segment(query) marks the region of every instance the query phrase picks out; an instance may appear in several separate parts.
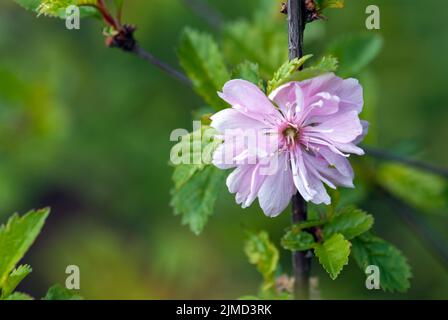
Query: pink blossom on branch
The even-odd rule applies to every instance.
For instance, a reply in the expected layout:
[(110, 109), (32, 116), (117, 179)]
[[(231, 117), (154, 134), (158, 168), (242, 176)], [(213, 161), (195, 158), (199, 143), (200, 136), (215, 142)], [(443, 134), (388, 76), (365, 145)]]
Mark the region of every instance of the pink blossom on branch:
[[(258, 87), (247, 81), (235, 79), (227, 82), (219, 96), (233, 107), (213, 114), (211, 126), (221, 133), (224, 141), (214, 153), (213, 162), (220, 169), (236, 168), (228, 177), (226, 182), (230, 192), (236, 194), (236, 201), (244, 208), (250, 206), (257, 197), (262, 209), (267, 216), (275, 217), (287, 207), (293, 195), (298, 191), (306, 201), (310, 201), (316, 204), (330, 204), (331, 200), (323, 184), (333, 189), (338, 186), (353, 187), (354, 174), (348, 159), (350, 153), (364, 155), (363, 150), (356, 146), (366, 134), (368, 123), (358, 118), (363, 106), (363, 89), (356, 79), (342, 79), (330, 73), (318, 77), (300, 82), (290, 82), (278, 88), (267, 97)], [(248, 142), (247, 135), (255, 136), (256, 144)]]

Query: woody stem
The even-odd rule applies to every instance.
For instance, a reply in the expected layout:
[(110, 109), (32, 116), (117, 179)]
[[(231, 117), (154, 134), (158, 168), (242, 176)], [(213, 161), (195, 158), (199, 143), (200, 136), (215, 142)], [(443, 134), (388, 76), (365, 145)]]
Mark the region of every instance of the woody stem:
[[(305, 26), (305, 5), (304, 0), (288, 0), (288, 5), (287, 9), (288, 17), (289, 58), (290, 60), (302, 57), (303, 55), (303, 37)], [(309, 286), (310, 280), (310, 274), (311, 266), (310, 253), (306, 251), (295, 251), (292, 255), (292, 261), (295, 280), (294, 289), (295, 299), (310, 299), (310, 294)], [(296, 193), (291, 200), (292, 206), (292, 224), (307, 220), (307, 203), (299, 193)]]

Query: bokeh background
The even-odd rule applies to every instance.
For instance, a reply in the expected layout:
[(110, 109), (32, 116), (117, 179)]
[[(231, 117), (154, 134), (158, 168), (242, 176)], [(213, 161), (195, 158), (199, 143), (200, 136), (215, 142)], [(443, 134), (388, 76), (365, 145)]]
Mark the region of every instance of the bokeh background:
[[(32, 208), (51, 206), (52, 212), (44, 230), (24, 260), (34, 268), (32, 275), (23, 282), (20, 289), (37, 297), (43, 296), (50, 284), (65, 282), (65, 267), (72, 263), (81, 268), (81, 295), (90, 299), (234, 298), (257, 292), (261, 277), (247, 261), (242, 248), (245, 228), (269, 230), (276, 244), (290, 220), (288, 212), (275, 219), (266, 218), (256, 205), (242, 211), (223, 187), (215, 212), (203, 233), (198, 237), (184, 227), (169, 205), (172, 169), (169, 165), (170, 133), (175, 128), (191, 129), (192, 112), (204, 105), (203, 101), (185, 86), (131, 55), (104, 47), (100, 21), (93, 19), (82, 20), (80, 31), (69, 31), (62, 20), (40, 17), (21, 8), (11, 0), (0, 1), (0, 219), (3, 223), (12, 212), (24, 213)], [(382, 52), (369, 69), (370, 87), (375, 87), (375, 122), (376, 138), (368, 143), (402, 154), (408, 154), (442, 166), (448, 164), (448, 96), (446, 76), (448, 72), (448, 21), (445, 16), (448, 3), (442, 0), (413, 1), (405, 0), (346, 0), (346, 9), (328, 12), (328, 20), (317, 27), (320, 39), (314, 39), (307, 49), (319, 53), (331, 39), (342, 34), (365, 32), (365, 9), (368, 4), (377, 4), (381, 10), (381, 31), (384, 42)], [(413, 269), (412, 288), (405, 294), (365, 290), (363, 275), (353, 263), (334, 282), (316, 266), (314, 273), (320, 278), (321, 298), (362, 299), (437, 299), (448, 298), (448, 271), (428, 250), (387, 204), (372, 195), (361, 204), (375, 215), (375, 231), (402, 250)], [(185, 25), (219, 34), (183, 4), (183, 0), (126, 0), (124, 19), (138, 26), (137, 36), (143, 47), (172, 64), (177, 66), (176, 48), (180, 32)], [(226, 21), (250, 17), (258, 5), (258, 0), (209, 0), (209, 5), (219, 10)], [(442, 213), (423, 217), (448, 240), (447, 216)], [(282, 250), (282, 263), (288, 272), (290, 260), (289, 253)]]

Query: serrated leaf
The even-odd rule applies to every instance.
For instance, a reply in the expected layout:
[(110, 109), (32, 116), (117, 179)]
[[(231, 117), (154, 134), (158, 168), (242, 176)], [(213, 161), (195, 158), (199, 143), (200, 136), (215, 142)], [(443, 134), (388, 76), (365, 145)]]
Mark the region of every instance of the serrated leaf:
[(343, 36), (335, 40), (328, 49), (328, 52), (337, 58), (339, 62), (339, 74), (343, 77), (347, 77), (356, 75), (360, 72), (377, 57), (381, 50), (383, 42), (380, 35), (373, 33), (366, 33), (364, 34), (347, 36)]
[(337, 211), (335, 216), (333, 216), (329, 222), (324, 226), (323, 231), (323, 235), (325, 239), (329, 238), (333, 235), (339, 233), (343, 235), (346, 239), (350, 240), (356, 237), (369, 230), (372, 226), (374, 222), (374, 218), (362, 210), (351, 206), (340, 209)]
[(181, 163), (176, 165), (173, 174), (174, 188), (171, 193), (172, 195), (171, 205), (174, 209), (175, 213), (182, 216), (182, 223), (187, 224), (194, 233), (199, 234), (203, 229), (213, 211), (217, 196), (224, 182), (226, 171), (218, 169), (211, 164), (212, 155), (218, 145), (223, 142), (215, 138), (216, 131), (207, 126), (201, 126), (201, 128), (183, 137), (179, 143), (174, 146), (171, 152), (171, 159), (175, 155), (181, 158)]
[(221, 52), (211, 35), (187, 28), (182, 32), (178, 54), (181, 65), (193, 83), (195, 91), (211, 106), (218, 111), (228, 106), (218, 97), (217, 92), (222, 90), (224, 84), (230, 79), (230, 75), (227, 69)]
[[(336, 71), (338, 67), (338, 61), (335, 57), (331, 56), (324, 56), (316, 63), (307, 68), (297, 71), (292, 73), (281, 81), (282, 84), (293, 81), (301, 81), (316, 77), (327, 73)], [(276, 88), (275, 84), (270, 87), (268, 86), (268, 92), (270, 92)]]
[(399, 198), (408, 203), (412, 206), (427, 212), (436, 211), (447, 206), (447, 200), (445, 195), (448, 188), (447, 181), (438, 176), (398, 164), (385, 164), (380, 166), (377, 172), (377, 182), (387, 190)]
[(17, 292), (15, 292), (7, 296), (5, 300), (34, 300), (34, 298), (29, 295), (25, 293)]
[(279, 252), (275, 245), (270, 241), (268, 233), (265, 231), (261, 231), (257, 233), (248, 232), (244, 248), (244, 250), (251, 264), (254, 264), (263, 277), (264, 280), (263, 291), (266, 291), (272, 288), (275, 280), (274, 275), (278, 265), (279, 257)]
[(369, 233), (366, 233), (352, 240), (353, 247), (352, 250), (353, 256), (363, 273), (369, 265), (376, 265), (380, 271), (380, 284), (383, 290), (404, 292), (408, 290), (410, 286), (410, 279), (412, 276), (410, 267), (402, 253), (394, 246), (386, 241)]
[(314, 248), (315, 255), (318, 257), (320, 263), (323, 267), (330, 275), (331, 279), (335, 280), (338, 276), (340, 272), (343, 268), (348, 262), (348, 258), (350, 254), (350, 249), (351, 245), (349, 241), (346, 240), (342, 234), (335, 234), (321, 244), (316, 245)]
[(0, 226), (0, 287), (3, 287), (15, 265), (20, 261), (34, 241), (39, 233), (49, 213), (49, 209), (41, 209), (43, 210), (31, 211), (20, 218), (16, 213), (11, 217), (5, 225)]
[(286, 233), (281, 239), (281, 243), (282, 247), (288, 250), (295, 251), (303, 251), (308, 250), (312, 248), (316, 245), (315, 239), (314, 239), (313, 235), (305, 231), (290, 229)]
[(219, 192), (224, 183), (226, 172), (211, 165), (209, 165), (204, 168), (198, 170), (186, 181), (179, 188), (172, 191), (171, 205), (174, 209), (175, 215), (182, 215), (182, 224), (189, 225), (190, 229), (196, 234), (201, 233), (207, 222), (209, 217), (213, 212), (214, 206)]
[(268, 94), (274, 90), (284, 84), (290, 81), (290, 79), (294, 73), (298, 72), (300, 67), (302, 67), (306, 61), (310, 59), (313, 55), (307, 55), (300, 58), (296, 58), (292, 60), (286, 62), (274, 73), (274, 77), (268, 82)]
[(49, 289), (46, 294), (42, 299), (43, 300), (83, 300), (83, 298), (74, 291), (63, 287), (58, 284), (56, 284)]
[(263, 89), (263, 83), (262, 79), (260, 75), (259, 68), (258, 64), (250, 62), (251, 61), (244, 61), (236, 66), (232, 72), (232, 79), (241, 79), (249, 81), (253, 83)]
[(66, 8), (71, 5), (76, 5), (80, 7), (80, 17), (99, 16), (97, 9), (93, 7), (87, 5), (93, 5), (97, 3), (97, 0), (15, 0), (18, 4), (25, 8), (25, 9), (33, 11), (40, 15), (42, 14), (44, 15), (66, 19)]
[(20, 266), (13, 270), (1, 288), (1, 295), (0, 299), (4, 299), (8, 297), (15, 289), (18, 285), (28, 274), (32, 272), (32, 268), (28, 265), (20, 265)]

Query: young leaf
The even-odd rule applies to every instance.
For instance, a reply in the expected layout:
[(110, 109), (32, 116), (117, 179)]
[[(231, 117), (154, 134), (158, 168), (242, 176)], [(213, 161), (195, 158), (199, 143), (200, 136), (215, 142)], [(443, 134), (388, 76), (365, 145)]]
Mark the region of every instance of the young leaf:
[(276, 71), (272, 80), (268, 81), (268, 93), (272, 92), (273, 90), (290, 81), (291, 76), (298, 71), (301, 66), (303, 66), (306, 61), (312, 57), (312, 55), (307, 55), (301, 58), (296, 58), (290, 61), (285, 62), (280, 68)]
[(368, 265), (374, 265), (378, 267), (380, 271), (380, 284), (383, 290), (405, 292), (410, 286), (410, 282), (409, 280), (412, 276), (410, 267), (407, 262), (406, 259), (398, 249), (384, 240), (369, 233), (366, 233), (352, 240), (353, 247), (352, 250), (353, 256), (361, 270), (364, 272)]
[(13, 270), (1, 288), (1, 294), (0, 299), (4, 299), (8, 297), (15, 289), (18, 285), (28, 274), (32, 272), (31, 266), (27, 265), (20, 265), (19, 267)]
[(41, 299), (43, 300), (83, 300), (83, 298), (75, 292), (71, 290), (64, 288), (58, 284), (53, 286), (47, 291), (46, 296)]
[(264, 231), (261, 231), (257, 233), (248, 232), (247, 238), (245, 244), (244, 250), (248, 258), (250, 263), (256, 265), (257, 269), (262, 275), (264, 279), (264, 284), (263, 289), (266, 290), (273, 286), (275, 281), (274, 274), (277, 269), (279, 258), (279, 252), (275, 245), (270, 241), (268, 233)]
[(243, 63), (238, 64), (232, 72), (232, 78), (235, 79), (241, 79), (249, 81), (253, 83), (263, 89), (263, 81), (260, 75), (259, 68), (258, 64), (254, 63), (251, 62), (246, 60), (247, 61), (241, 62)]
[[(336, 71), (338, 67), (338, 61), (335, 57), (331, 56), (324, 56), (316, 63), (305, 69), (298, 71), (292, 73), (281, 81), (283, 83), (294, 81), (301, 81), (312, 78), (316, 77), (323, 74)], [(270, 88), (268, 84), (268, 92), (270, 92), (269, 89), (273, 90), (276, 87), (272, 84)]]
[(206, 33), (202, 33), (189, 28), (186, 28), (183, 32), (181, 38), (178, 53), (181, 65), (191, 80), (197, 93), (203, 97), (208, 104), (217, 110), (227, 107), (225, 103), (218, 97), (217, 92), (221, 90), (224, 84), (231, 78), (225, 64), (224, 59), (218, 46), (210, 35)]
[(367, 231), (372, 227), (374, 220), (372, 216), (361, 210), (357, 208), (349, 206), (341, 209), (337, 211), (336, 215), (324, 226), (323, 233), (324, 238), (326, 239), (337, 233), (342, 234), (346, 239), (350, 240), (363, 233)]
[(43, 210), (31, 211), (20, 218), (16, 213), (11, 217), (5, 225), (0, 226), (0, 287), (4, 287), (7, 280), (15, 266), (22, 258), (34, 241), (39, 233), (49, 213), (49, 209), (41, 209)]
[(344, 7), (344, 0), (314, 0), (318, 10), (320, 11), (325, 9), (330, 8), (340, 9)]
[(448, 188), (447, 183), (444, 179), (432, 174), (401, 165), (395, 164), (385, 164), (379, 167), (378, 174), (378, 183), (394, 195), (413, 206), (424, 211), (434, 211), (446, 207), (447, 201), (445, 193)]
[(383, 42), (380, 35), (373, 33), (366, 33), (366, 34), (347, 36), (343, 36), (333, 42), (328, 51), (331, 54), (337, 58), (339, 62), (339, 74), (343, 77), (347, 77), (356, 75), (362, 71), (365, 67), (375, 59), (381, 50)]
[(282, 247), (288, 250), (295, 251), (303, 251), (308, 250), (312, 248), (316, 245), (313, 235), (305, 231), (303, 231), (292, 228), (286, 232), (286, 234), (282, 237), (281, 242)]
[(346, 240), (342, 234), (335, 234), (321, 244), (316, 245), (314, 248), (315, 255), (318, 257), (320, 263), (329, 274), (331, 279), (335, 280), (344, 266), (348, 263), (348, 259), (350, 252), (350, 242)]

